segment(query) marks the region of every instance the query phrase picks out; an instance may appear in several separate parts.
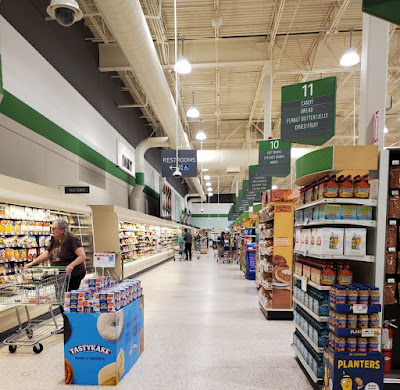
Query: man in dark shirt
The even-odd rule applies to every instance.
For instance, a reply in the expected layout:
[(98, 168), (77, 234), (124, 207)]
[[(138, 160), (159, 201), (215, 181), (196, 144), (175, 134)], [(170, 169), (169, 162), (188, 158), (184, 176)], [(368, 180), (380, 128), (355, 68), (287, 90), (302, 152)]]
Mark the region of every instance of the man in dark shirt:
[(191, 262), (192, 258), (192, 236), (190, 232), (189, 233), (187, 228), (185, 228), (184, 238), (185, 244), (185, 249), (186, 259), (190, 260)]

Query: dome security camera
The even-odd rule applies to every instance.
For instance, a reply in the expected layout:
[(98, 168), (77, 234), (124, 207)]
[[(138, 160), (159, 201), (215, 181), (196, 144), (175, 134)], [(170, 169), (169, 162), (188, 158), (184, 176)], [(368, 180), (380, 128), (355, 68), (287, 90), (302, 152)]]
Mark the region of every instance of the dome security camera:
[(173, 172), (173, 176), (176, 177), (181, 177), (182, 175), (181, 171), (180, 170), (176, 170)]
[(74, 0), (51, 0), (50, 4), (47, 8), (47, 12), (49, 16), (55, 19), (61, 25), (65, 27), (69, 27), (77, 21), (81, 21), (83, 14), (79, 7), (78, 3)]
[(202, 207), (201, 212), (204, 213), (204, 209)]

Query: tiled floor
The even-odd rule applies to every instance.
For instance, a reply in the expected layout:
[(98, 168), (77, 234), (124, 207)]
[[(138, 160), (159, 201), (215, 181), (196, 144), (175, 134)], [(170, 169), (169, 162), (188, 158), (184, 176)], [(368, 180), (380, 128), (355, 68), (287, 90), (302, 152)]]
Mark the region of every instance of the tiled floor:
[[(297, 363), (290, 345), (292, 340), (293, 326), (290, 321), (267, 321), (258, 307), (257, 292), (254, 282), (246, 280), (236, 264), (216, 263), (210, 250), (209, 256), (194, 257), (192, 262), (168, 262), (140, 276), (145, 294), (145, 351), (139, 360), (118, 385), (118, 389), (153, 390), (231, 389), (254, 390), (258, 389), (285, 390), (296, 389), (306, 390), (312, 388)], [(36, 356), (30, 348), (19, 348), (16, 353), (11, 355), (6, 348), (0, 349), (0, 389), (53, 389), (63, 387), (70, 389), (94, 389), (90, 386), (64, 385), (63, 348), (61, 336), (56, 336), (44, 341), (45, 350)]]

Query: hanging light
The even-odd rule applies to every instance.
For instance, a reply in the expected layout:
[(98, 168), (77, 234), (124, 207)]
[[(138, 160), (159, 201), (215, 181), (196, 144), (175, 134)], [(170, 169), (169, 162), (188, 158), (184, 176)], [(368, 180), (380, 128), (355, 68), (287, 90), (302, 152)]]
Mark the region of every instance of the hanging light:
[(194, 100), (194, 96), (195, 92), (192, 92), (192, 106), (188, 109), (187, 114), (186, 112), (187, 117), (192, 118), (194, 119), (199, 118), (200, 114), (198, 109), (195, 107)]
[(355, 65), (359, 63), (360, 62), (360, 58), (356, 50), (357, 49), (355, 49), (351, 47), (352, 41), (352, 33), (354, 30), (352, 27), (350, 30), (350, 47), (345, 52), (342, 56), (340, 61), (340, 65), (344, 67), (350, 67)]
[(187, 58), (184, 55), (184, 38), (182, 38), (182, 55), (178, 58), (177, 62), (174, 67), (174, 71), (180, 74), (187, 74), (191, 72), (191, 65)]
[(213, 193), (209, 192), (208, 195), (210, 197), (214, 196), (213, 195)]
[(207, 187), (211, 187), (211, 181), (210, 183), (209, 181), (205, 183)]
[[(205, 135), (204, 131), (199, 131), (196, 135), (196, 139), (202, 141), (203, 141), (207, 139), (206, 133)], [(208, 171), (208, 169), (204, 168), (203, 167), (202, 171)]]
[(272, 190), (276, 190), (278, 187), (275, 185), (273, 185), (272, 188)]
[(210, 171), (209, 170), (208, 168), (202, 168), (201, 171), (206, 172)]
[(213, 191), (212, 187), (207, 187), (207, 191), (210, 192), (212, 192)]
[(209, 175), (205, 175), (207, 176), (204, 176), (204, 180), (210, 180), (210, 176)]
[(387, 134), (389, 131), (387, 127), (385, 125), (384, 130), (384, 134)]

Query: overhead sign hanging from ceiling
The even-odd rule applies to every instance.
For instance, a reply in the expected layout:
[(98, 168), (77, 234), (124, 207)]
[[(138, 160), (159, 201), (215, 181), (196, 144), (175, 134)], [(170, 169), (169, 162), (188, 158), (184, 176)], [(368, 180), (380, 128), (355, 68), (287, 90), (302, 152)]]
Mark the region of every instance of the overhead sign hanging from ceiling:
[(400, 2), (397, 0), (363, 0), (362, 8), (363, 12), (364, 12), (390, 22), (400, 25)]
[(259, 168), (258, 164), (253, 166), (249, 166), (249, 189), (247, 195), (250, 199), (251, 198), (253, 203), (261, 201), (261, 194), (272, 187), (272, 177), (264, 175), (259, 172)]
[(329, 77), (323, 79), (292, 85), (282, 87), (281, 98), (281, 139), (288, 142), (313, 145), (322, 145), (335, 135), (336, 103), (336, 77)]
[[(197, 177), (197, 150), (178, 150), (178, 165), (183, 177)], [(173, 176), (176, 166), (176, 150), (161, 150), (162, 173), (162, 177), (168, 177)]]
[(258, 174), (262, 175), (280, 177), (286, 177), (290, 173), (291, 155), (291, 144), (278, 139), (271, 140), (259, 141), (259, 157)]

